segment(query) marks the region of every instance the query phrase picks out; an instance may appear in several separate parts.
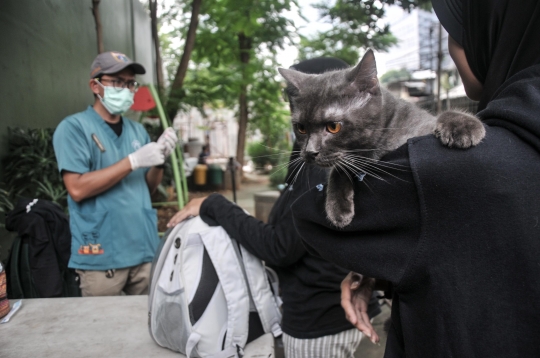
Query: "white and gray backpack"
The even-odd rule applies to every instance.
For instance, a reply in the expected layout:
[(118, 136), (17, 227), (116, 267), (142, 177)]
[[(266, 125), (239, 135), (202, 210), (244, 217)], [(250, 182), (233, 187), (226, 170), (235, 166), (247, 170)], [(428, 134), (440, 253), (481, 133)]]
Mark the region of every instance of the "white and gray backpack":
[(281, 335), (279, 301), (275, 275), (270, 275), (262, 261), (248, 252), (234, 240), (230, 238), (222, 227), (211, 227), (204, 223), (198, 216), (179, 224), (165, 233), (152, 266), (149, 295), (149, 329), (152, 337), (158, 345), (185, 354), (188, 358), (195, 357), (221, 358), (242, 357), (245, 344), (265, 333), (271, 332), (275, 337)]

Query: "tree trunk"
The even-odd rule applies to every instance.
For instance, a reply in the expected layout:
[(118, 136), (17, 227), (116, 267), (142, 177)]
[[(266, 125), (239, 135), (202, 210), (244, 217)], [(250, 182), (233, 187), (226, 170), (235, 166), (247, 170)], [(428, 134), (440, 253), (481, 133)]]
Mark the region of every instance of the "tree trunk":
[(178, 111), (181, 91), (187, 70), (189, 61), (194, 47), (197, 27), (198, 27), (198, 18), (200, 11), (202, 0), (193, 0), (192, 7), (192, 11), (190, 23), (185, 42), (183, 55), (182, 56), (173, 82), (170, 89), (169, 98), (166, 107), (168, 116), (172, 122)]
[(239, 98), (239, 123), (237, 144), (236, 159), (240, 164), (240, 172), (244, 164), (244, 156), (246, 137), (248, 118), (247, 84), (248, 83), (247, 74), (247, 66), (250, 60), (250, 52), (252, 45), (252, 39), (248, 37), (242, 32), (238, 34), (240, 54), (240, 59), (242, 66), (242, 81)]
[(150, 6), (151, 24), (152, 36), (154, 43), (156, 59), (156, 71), (158, 90), (161, 96), (162, 95), (165, 87), (164, 82), (163, 65), (160, 48), (160, 42), (158, 32), (157, 6), (157, 0), (150, 0), (149, 4)]
[(103, 38), (101, 22), (100, 17), (99, 8), (100, 0), (92, 0), (92, 10), (95, 20), (97, 39), (98, 50), (98, 54), (105, 52), (103, 42)]

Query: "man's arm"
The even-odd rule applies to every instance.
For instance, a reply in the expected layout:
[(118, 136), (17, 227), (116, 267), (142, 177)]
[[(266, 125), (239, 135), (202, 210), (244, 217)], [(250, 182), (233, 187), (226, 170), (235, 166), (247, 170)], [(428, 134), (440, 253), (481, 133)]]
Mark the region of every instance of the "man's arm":
[(155, 167), (151, 167), (146, 174), (146, 180), (149, 190), (151, 194), (155, 191), (161, 182), (162, 180), (164, 171), (163, 168)]
[[(165, 157), (163, 153), (163, 145), (153, 142), (151, 142), (140, 148), (135, 152), (108, 167), (94, 171), (81, 174), (64, 170), (62, 174), (63, 179), (69, 194), (77, 202), (95, 196), (109, 189), (123, 179), (134, 169), (152, 167), (163, 164)], [(151, 174), (151, 184), (156, 188), (159, 182), (155, 183), (158, 178), (157, 174)], [(155, 171), (162, 171), (156, 167)], [(148, 174), (146, 178), (148, 184)]]
[(115, 185), (128, 175), (132, 170), (131, 164), (129, 158), (126, 157), (118, 162), (106, 168), (82, 174), (66, 171), (62, 171), (62, 177), (67, 190), (74, 201), (79, 202), (83, 200), (97, 195), (109, 189)]

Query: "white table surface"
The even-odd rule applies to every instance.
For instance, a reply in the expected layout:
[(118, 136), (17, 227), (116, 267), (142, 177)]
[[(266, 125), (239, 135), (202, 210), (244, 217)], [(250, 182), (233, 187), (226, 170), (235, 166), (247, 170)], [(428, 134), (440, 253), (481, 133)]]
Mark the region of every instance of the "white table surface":
[[(8, 323), (0, 324), (0, 357), (7, 358), (39, 357), (44, 358), (127, 357), (172, 357), (181, 358), (185, 356), (159, 346), (152, 340), (148, 330), (147, 296), (116, 296), (114, 297), (91, 297), (35, 299), (23, 299), (21, 307)], [(246, 346), (244, 358), (267, 357), (274, 357), (274, 341), (271, 334), (266, 334)]]

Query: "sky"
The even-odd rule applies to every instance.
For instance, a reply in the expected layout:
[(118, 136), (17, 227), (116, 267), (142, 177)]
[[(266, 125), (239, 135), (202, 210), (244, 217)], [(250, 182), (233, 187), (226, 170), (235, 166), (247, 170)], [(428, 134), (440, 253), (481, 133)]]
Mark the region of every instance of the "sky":
[[(310, 5), (321, 1), (319, 0), (298, 0), (298, 1), (302, 14), (308, 21), (303, 20), (297, 13), (296, 9), (288, 14), (288, 15), (298, 27), (298, 33), (306, 36), (315, 34), (318, 31), (323, 31), (329, 29), (330, 25), (318, 20), (319, 18), (318, 10), (312, 7)], [(293, 45), (289, 46), (278, 55), (278, 60), (281, 67), (287, 68), (291, 66), (295, 63), (298, 52), (296, 48)]]

